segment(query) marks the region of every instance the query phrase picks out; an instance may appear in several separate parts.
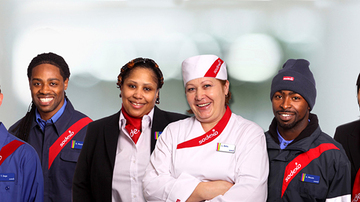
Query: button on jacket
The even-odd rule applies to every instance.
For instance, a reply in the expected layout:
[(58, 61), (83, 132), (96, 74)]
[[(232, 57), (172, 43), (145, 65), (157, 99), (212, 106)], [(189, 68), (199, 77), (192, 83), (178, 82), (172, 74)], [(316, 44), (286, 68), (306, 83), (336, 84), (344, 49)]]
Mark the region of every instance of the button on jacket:
[[(5, 202), (31, 202), (43, 202), (43, 193), (44, 185), (43, 176), (39, 159), (34, 149), (29, 145), (25, 143), (18, 147), (11, 155), (6, 158), (0, 166), (0, 177), (3, 178), (0, 182), (0, 201)], [(6, 129), (2, 123), (0, 123), (0, 150), (9, 143), (14, 140), (23, 141), (8, 133)], [(14, 179), (13, 181), (7, 178), (2, 175), (13, 175)]]
[[(75, 110), (68, 98), (65, 110), (58, 120), (53, 124), (47, 124), (43, 132), (35, 120), (35, 116), (32, 122), (28, 143), (34, 147), (40, 158), (41, 163), (44, 176), (44, 201), (48, 201), (71, 202), (71, 195), (72, 181), (76, 165), (81, 149), (75, 148), (71, 148), (71, 141), (64, 147), (54, 160), (49, 170), (48, 168), (49, 162), (49, 149), (55, 141), (75, 123), (86, 116), (80, 112)], [(86, 134), (87, 126), (85, 126), (71, 139), (73, 140), (83, 142)], [(10, 130), (18, 125), (21, 120), (11, 126)]]

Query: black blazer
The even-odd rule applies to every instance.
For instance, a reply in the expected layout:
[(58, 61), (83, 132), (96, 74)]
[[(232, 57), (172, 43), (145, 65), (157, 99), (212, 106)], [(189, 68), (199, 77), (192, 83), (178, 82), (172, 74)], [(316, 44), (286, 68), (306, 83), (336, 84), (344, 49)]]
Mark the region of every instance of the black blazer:
[(342, 125), (336, 128), (336, 131), (334, 137), (335, 140), (342, 144), (351, 163), (351, 186), (353, 189), (354, 182), (356, 175), (356, 174), (360, 167), (360, 120), (358, 120), (353, 122)]
[[(72, 191), (73, 197), (73, 201), (76, 202), (81, 201), (88, 202), (92, 201), (111, 202), (112, 198), (112, 181), (113, 171), (118, 140), (120, 130), (119, 127), (119, 123), (120, 111), (113, 115), (93, 122), (88, 125), (87, 134), (77, 164), (73, 181), (73, 187)], [(154, 149), (156, 141), (154, 137), (155, 131), (162, 131), (169, 123), (186, 118), (189, 116), (170, 112), (163, 111), (155, 106), (154, 110), (153, 121), (151, 132), (152, 137), (151, 140), (151, 151)]]

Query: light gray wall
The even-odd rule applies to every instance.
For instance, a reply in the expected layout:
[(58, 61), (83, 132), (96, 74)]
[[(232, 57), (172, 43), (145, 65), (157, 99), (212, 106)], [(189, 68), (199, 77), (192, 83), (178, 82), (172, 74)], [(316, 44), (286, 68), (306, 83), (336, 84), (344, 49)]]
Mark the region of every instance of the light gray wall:
[[(25, 114), (30, 97), (26, 75), (26, 68), (31, 59), (38, 53), (52, 51), (63, 56), (69, 64), (72, 73), (67, 94), (77, 109), (95, 119), (110, 115), (118, 111), (121, 105), (118, 90), (115, 85), (118, 73), (122, 65), (136, 57), (148, 57), (157, 61), (165, 75), (165, 84), (160, 94), (160, 108), (183, 113), (188, 109), (184, 93), (180, 69), (181, 61), (187, 57), (197, 54), (207, 54), (212, 53), (218, 55), (226, 60), (232, 46), (239, 37), (257, 33), (264, 34), (273, 38), (281, 48), (281, 61), (278, 68), (289, 58), (304, 58), (309, 60), (317, 83), (318, 96), (313, 112), (318, 115), (322, 129), (332, 136), (337, 125), (357, 119), (359, 114), (356, 97), (355, 82), (360, 69), (358, 66), (360, 45), (360, 29), (358, 25), (360, 18), (360, 4), (356, 1), (327, 0), (315, 1), (174, 1), (161, 0), (147, 1), (46, 1), (6, 1), (0, 1), (0, 82), (5, 98), (1, 108), (0, 119), (8, 128)], [(234, 112), (257, 123), (266, 131), (273, 116), (269, 95), (271, 78), (260, 82), (238, 81), (229, 74), (233, 96), (231, 107)], [(41, 36), (45, 33), (50, 33), (49, 38)]]

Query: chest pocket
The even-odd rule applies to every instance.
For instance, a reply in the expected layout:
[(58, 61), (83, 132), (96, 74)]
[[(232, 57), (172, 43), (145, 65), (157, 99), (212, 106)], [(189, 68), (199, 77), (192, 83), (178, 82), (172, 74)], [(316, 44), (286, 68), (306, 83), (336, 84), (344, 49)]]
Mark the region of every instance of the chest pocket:
[(302, 201), (306, 202), (307, 201), (325, 201), (328, 191), (326, 184), (325, 186), (324, 178), (323, 180), (320, 176), (320, 180), (318, 184), (316, 183), (306, 182), (302, 181), (299, 179), (293, 179), (295, 180), (299, 180), (298, 185), (299, 183), (298, 190), (299, 194), (302, 200)]
[(66, 184), (71, 186), (73, 177), (75, 170), (76, 164), (81, 150), (79, 149), (64, 148), (64, 150), (60, 152), (60, 171), (61, 181)]
[(6, 199), (11, 199), (11, 201), (18, 201), (19, 193), (18, 194), (19, 185), (18, 187), (17, 182), (11, 181), (1, 181), (0, 184), (0, 195), (2, 199), (0, 200)]

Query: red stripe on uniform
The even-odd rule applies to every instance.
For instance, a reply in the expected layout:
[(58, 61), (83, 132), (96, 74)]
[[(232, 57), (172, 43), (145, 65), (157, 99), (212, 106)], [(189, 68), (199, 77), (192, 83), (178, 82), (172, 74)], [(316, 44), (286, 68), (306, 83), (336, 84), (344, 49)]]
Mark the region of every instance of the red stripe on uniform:
[(287, 188), (289, 184), (300, 171), (304, 168), (313, 160), (319, 157), (325, 151), (334, 149), (341, 150), (333, 144), (331, 143), (323, 143), (316, 147), (311, 149), (308, 151), (299, 155), (294, 159), (286, 166), (283, 180), (281, 197), (283, 197), (283, 195)]
[(67, 129), (53, 144), (49, 149), (49, 157), (48, 168), (49, 170), (53, 162), (56, 157), (60, 152), (80, 130), (91, 122), (93, 121), (88, 117), (86, 117), (79, 120)]
[(225, 113), (221, 120), (220, 120), (216, 126), (215, 126), (210, 130), (206, 133), (200, 136), (184, 142), (177, 145), (177, 149), (187, 148), (190, 147), (194, 147), (204, 145), (212, 141), (221, 134), (224, 129), (228, 123), (232, 113), (228, 105)]
[(17, 140), (14, 140), (10, 142), (6, 145), (1, 148), (0, 153), (0, 165), (4, 162), (6, 158), (10, 156), (13, 152), (17, 150), (17, 148), (24, 144), (25, 143)]
[(221, 66), (224, 62), (222, 59), (219, 58), (216, 60), (215, 61), (209, 69), (204, 76), (205, 77), (214, 77), (214, 79), (217, 75), (219, 71)]

